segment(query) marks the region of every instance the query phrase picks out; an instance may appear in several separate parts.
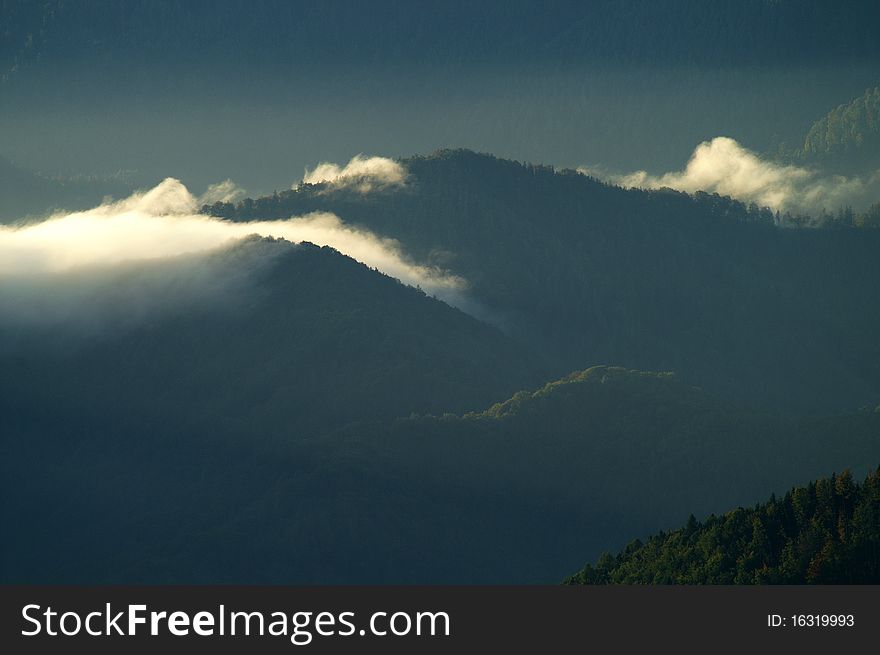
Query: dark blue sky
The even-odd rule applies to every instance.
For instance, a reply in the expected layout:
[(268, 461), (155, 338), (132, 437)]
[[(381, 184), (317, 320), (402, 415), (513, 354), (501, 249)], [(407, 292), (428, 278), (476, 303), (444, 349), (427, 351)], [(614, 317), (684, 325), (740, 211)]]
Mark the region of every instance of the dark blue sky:
[(814, 119), (878, 82), (878, 10), (874, 2), (740, 0), (736, 2), (609, 0), (589, 2), (228, 2), (154, 0), (55, 2), (6, 2), (0, 5), (4, 21), (0, 59), (0, 155), (26, 167), (65, 174), (107, 174), (126, 169), (138, 185), (172, 174), (197, 187), (229, 176), (256, 193), (287, 186), (318, 160), (344, 160), (357, 153), (401, 156), (448, 146), (470, 147), (508, 157), (567, 166), (597, 164), (620, 169), (667, 170), (681, 165), (698, 141), (724, 134), (758, 150), (771, 149), (779, 140), (798, 141)]

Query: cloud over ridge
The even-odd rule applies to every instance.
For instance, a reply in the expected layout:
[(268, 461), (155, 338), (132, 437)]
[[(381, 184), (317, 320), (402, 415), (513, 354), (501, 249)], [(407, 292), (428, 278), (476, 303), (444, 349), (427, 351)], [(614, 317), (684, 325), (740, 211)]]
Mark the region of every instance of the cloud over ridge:
[(581, 167), (581, 172), (591, 174), (621, 186), (649, 189), (670, 188), (690, 193), (701, 191), (728, 196), (747, 203), (754, 203), (784, 212), (815, 213), (825, 210), (833, 211), (844, 205), (857, 205), (870, 200), (870, 193), (880, 187), (880, 171), (866, 178), (821, 174), (815, 170), (765, 159), (728, 137), (720, 136), (698, 144), (683, 170), (654, 175), (642, 170), (626, 174), (604, 174), (600, 171)]
[[(90, 210), (54, 215), (42, 222), (18, 226), (0, 226), (0, 280), (31, 275), (61, 274), (78, 268), (110, 266), (133, 261), (172, 257), (203, 252), (221, 247), (254, 234), (284, 239), (296, 243), (306, 241), (323, 246), (329, 246), (373, 268), (453, 303), (465, 286), (463, 279), (437, 269), (412, 262), (403, 253), (398, 242), (345, 224), (336, 214), (321, 212), (280, 220), (237, 223), (198, 213), (202, 198), (194, 197), (180, 181), (169, 177), (155, 187), (115, 202), (108, 202)], [(230, 182), (220, 193), (234, 192)]]
[(375, 156), (369, 157), (359, 154), (354, 157), (344, 166), (329, 162), (321, 162), (314, 169), (305, 171), (302, 182), (306, 184), (326, 184), (336, 187), (352, 188), (365, 194), (377, 189), (405, 186), (407, 172), (401, 164), (389, 158)]

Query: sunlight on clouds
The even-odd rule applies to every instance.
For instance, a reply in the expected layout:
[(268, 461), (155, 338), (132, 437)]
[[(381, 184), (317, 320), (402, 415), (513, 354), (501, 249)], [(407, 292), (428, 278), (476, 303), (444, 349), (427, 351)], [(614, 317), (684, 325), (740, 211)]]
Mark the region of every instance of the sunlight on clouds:
[(107, 203), (86, 211), (55, 215), (40, 223), (14, 227), (0, 225), (0, 276), (5, 277), (63, 272), (80, 267), (110, 265), (131, 261), (177, 256), (213, 249), (254, 234), (285, 239), (295, 243), (306, 241), (331, 247), (369, 266), (451, 302), (466, 285), (462, 279), (431, 267), (421, 266), (410, 261), (404, 256), (398, 243), (365, 230), (350, 227), (332, 213), (315, 213), (278, 221), (232, 222), (197, 213), (201, 199), (193, 196), (181, 182), (169, 177), (151, 190), (137, 193), (121, 201)]
[(579, 168), (581, 172), (592, 175), (621, 186), (649, 189), (670, 188), (690, 193), (701, 191), (729, 196), (744, 202), (765, 206), (774, 210), (813, 213), (825, 210), (832, 211), (844, 205), (857, 205), (870, 199), (870, 192), (880, 186), (880, 172), (866, 178), (835, 176), (822, 176), (813, 170), (763, 159), (757, 154), (743, 147), (736, 140), (726, 137), (717, 137), (697, 145), (684, 170), (655, 175), (642, 171), (619, 175), (604, 173), (599, 169)]
[(406, 171), (402, 165), (392, 159), (376, 156), (367, 158), (362, 155), (356, 155), (343, 168), (336, 163), (323, 162), (319, 164), (311, 171), (306, 169), (302, 182), (306, 184), (326, 184), (337, 187), (352, 188), (363, 193), (367, 193), (376, 189), (404, 186), (406, 179)]
[(218, 202), (229, 203), (233, 203), (243, 199), (246, 195), (246, 191), (228, 179), (222, 182), (210, 185), (204, 194), (200, 196), (198, 201), (199, 205), (212, 204)]

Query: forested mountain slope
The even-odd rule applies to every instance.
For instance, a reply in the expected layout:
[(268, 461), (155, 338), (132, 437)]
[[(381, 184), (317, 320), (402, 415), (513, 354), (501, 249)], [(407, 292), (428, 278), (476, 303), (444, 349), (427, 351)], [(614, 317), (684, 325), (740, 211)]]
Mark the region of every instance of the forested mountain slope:
[(160, 415), (181, 425), (196, 421), (195, 431), (230, 422), (256, 435), (280, 434), (287, 439), (326, 430), (354, 419), (389, 418), (414, 412), (464, 411), (481, 407), (543, 378), (543, 370), (523, 347), (467, 315), (325, 247), (254, 238), (232, 247), (202, 256), (136, 264), (116, 271), (89, 270), (31, 281), (24, 287), (12, 277), (0, 283), (0, 303), (7, 309), (0, 318), (0, 401), (6, 408), (4, 420), (26, 420), (31, 411), (62, 416), (68, 410), (119, 420), (124, 425)]
[(631, 536), (663, 529), (691, 511), (703, 513), (758, 499), (827, 468), (858, 467), (880, 456), (880, 414), (870, 412), (804, 421), (747, 412), (666, 376), (598, 366), (475, 413), (357, 422), (313, 440), (276, 436), (225, 396), (212, 413), (172, 414), (161, 404), (133, 419), (55, 402), (47, 411), (38, 404), (2, 413), (3, 525), (17, 526), (16, 538), (3, 542), (4, 581), (126, 582), (419, 583), (549, 583), (560, 579), (587, 558), (620, 546)]
[(803, 147), (797, 154), (801, 160), (811, 164), (823, 166), (837, 173), (854, 173), (869, 174), (880, 168), (880, 85), (866, 90), (863, 95), (833, 109), (826, 115), (814, 123), (805, 137)]
[(363, 194), (350, 187), (328, 184), (306, 185), (267, 197), (211, 206), (207, 210), (230, 219), (281, 218), (321, 209), (400, 241), (415, 260), (436, 262), (469, 280), (472, 296), (484, 306), (490, 319), (510, 334), (537, 347), (553, 363), (556, 375), (602, 362), (643, 369), (675, 371), (687, 381), (742, 400), (809, 411), (857, 407), (880, 399), (880, 302), (880, 231), (848, 229), (786, 229), (775, 226), (772, 214), (715, 195), (627, 190), (606, 185), (577, 173), (527, 165), (465, 151), (444, 151), (401, 161), (409, 175), (406, 186)]
[(636, 539), (616, 555), (604, 554), (595, 565), (588, 565), (566, 581), (571, 584), (877, 584), (880, 580), (880, 468), (870, 472), (862, 484), (855, 482), (848, 471), (792, 489), (783, 496), (748, 508), (739, 507), (722, 515), (712, 515), (702, 523), (691, 516), (684, 528), (654, 535), (645, 542)]

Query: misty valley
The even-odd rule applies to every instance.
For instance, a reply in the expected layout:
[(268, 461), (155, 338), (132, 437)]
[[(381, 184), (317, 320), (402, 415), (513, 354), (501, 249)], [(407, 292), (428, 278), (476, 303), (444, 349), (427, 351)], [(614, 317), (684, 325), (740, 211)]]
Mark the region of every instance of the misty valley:
[[(343, 4), (151, 2), (88, 2), (5, 3), (0, 65), (0, 468), (0, 581), (7, 584), (729, 584), (880, 583), (880, 100), (877, 40), (869, 21), (821, 0), (806, 17), (786, 1), (659, 7), (645, 2), (560, 3), (552, 12), (525, 2), (503, 10), (485, 3), (370, 9)], [(688, 26), (693, 50), (681, 50), (679, 25)]]

